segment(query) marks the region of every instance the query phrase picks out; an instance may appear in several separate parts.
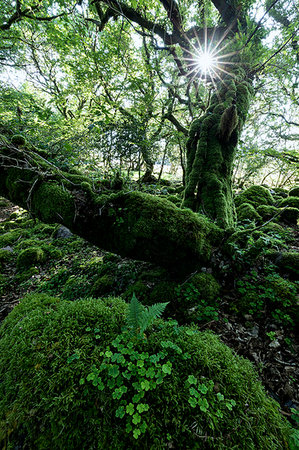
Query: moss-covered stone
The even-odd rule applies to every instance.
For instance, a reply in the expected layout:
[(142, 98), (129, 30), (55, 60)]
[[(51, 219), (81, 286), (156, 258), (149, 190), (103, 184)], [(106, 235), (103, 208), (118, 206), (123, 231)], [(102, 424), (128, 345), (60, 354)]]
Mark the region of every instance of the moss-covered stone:
[(25, 270), (29, 268), (34, 265), (43, 263), (46, 259), (44, 251), (39, 247), (29, 247), (20, 252), (17, 258), (17, 268), (20, 270)]
[[(173, 448), (195, 449), (203, 446), (194, 430), (194, 419), (205, 440), (204, 447), (222, 450), (228, 448), (252, 450), (258, 449), (287, 450), (290, 428), (280, 414), (278, 405), (266, 395), (250, 362), (238, 356), (210, 332), (201, 332), (195, 327), (179, 327), (161, 320), (147, 330), (147, 339), (137, 340), (132, 343), (134, 351), (144, 354), (147, 367), (151, 364), (145, 355), (166, 354), (164, 362), (171, 361), (171, 372), (155, 388), (145, 392), (144, 401), (150, 408), (141, 414), (149, 426), (136, 440), (126, 429), (127, 415), (121, 419), (116, 412), (121, 404), (106, 383), (105, 372), (100, 373), (105, 384), (103, 392), (86, 380), (94, 365), (97, 369), (103, 359), (102, 353), (109, 346), (112, 352), (116, 352), (112, 343), (124, 325), (127, 306), (120, 299), (108, 299), (104, 301), (90, 299), (73, 302), (60, 301), (45, 295), (32, 295), (23, 300), (11, 313), (0, 328), (0, 441), (6, 441), (13, 449), (25, 443), (30, 448), (44, 449), (50, 446), (60, 449), (129, 449), (168, 448), (170, 435)], [(200, 408), (200, 404), (191, 405), (190, 385), (188, 379), (200, 386), (210, 386), (203, 398), (208, 402), (208, 413)], [(135, 392), (132, 380), (121, 379), (128, 389), (121, 398), (129, 405)], [(124, 360), (130, 362), (129, 358), (124, 351)], [(116, 361), (120, 371), (124, 370)]]
[(288, 197), (281, 200), (279, 204), (279, 207), (286, 207), (299, 208), (299, 197), (291, 196), (293, 197)]
[(108, 274), (105, 274), (98, 278), (95, 282), (93, 286), (92, 285), (91, 293), (94, 297), (98, 297), (105, 296), (110, 293), (110, 295), (113, 291), (113, 289), (115, 281), (114, 277)]
[(247, 220), (259, 222), (261, 218), (260, 214), (256, 211), (253, 205), (249, 203), (243, 203), (239, 206), (238, 206), (236, 210), (237, 212), (238, 221), (242, 221)]
[(149, 296), (151, 291), (151, 287), (145, 281), (139, 280), (138, 280), (127, 288), (127, 289), (123, 295), (124, 296), (122, 297), (128, 301), (130, 301), (134, 293), (138, 300), (142, 302), (142, 303), (149, 304), (147, 300)]
[(2, 248), (8, 245), (11, 245), (15, 243), (22, 235), (23, 234), (22, 229), (19, 228), (6, 233), (5, 233), (0, 236), (0, 248)]
[(32, 201), (33, 207), (39, 218), (43, 221), (50, 223), (62, 222), (68, 226), (71, 226), (73, 222), (75, 213), (74, 201), (69, 192), (62, 187), (54, 183), (44, 183), (34, 192)]
[(280, 267), (283, 272), (289, 273), (293, 275), (298, 276), (299, 272), (299, 252), (294, 251), (286, 252), (281, 252), (273, 250), (270, 250), (266, 252), (266, 256), (279, 267)]
[(11, 138), (11, 143), (14, 145), (18, 146), (22, 146), (26, 145), (26, 140), (24, 136), (22, 135), (13, 135)]
[(281, 220), (291, 224), (297, 225), (299, 218), (299, 209), (294, 207), (288, 207), (285, 209), (283, 209), (280, 215)]
[(279, 233), (281, 234), (285, 232), (284, 228), (280, 225), (278, 223), (270, 222), (263, 227), (263, 231), (266, 233), (270, 232)]
[(288, 194), (289, 194), (290, 197), (299, 197), (299, 186), (296, 186), (290, 189)]
[(265, 205), (261, 205), (257, 207), (257, 211), (260, 216), (265, 220), (269, 220), (279, 212), (279, 208), (273, 207), (275, 206)]
[(240, 194), (235, 198), (235, 202), (236, 206), (239, 206), (244, 203), (249, 203), (255, 207), (256, 208), (261, 205), (273, 205), (274, 201), (273, 197), (268, 189), (262, 186), (251, 186)]
[(198, 273), (193, 276), (189, 281), (197, 290), (199, 293), (200, 297), (209, 303), (211, 303), (219, 296), (220, 290), (220, 286), (212, 274), (206, 273)]
[[(150, 295), (148, 300), (146, 300), (146, 304), (164, 303), (167, 302), (171, 303), (175, 303), (177, 295), (176, 293), (176, 289), (177, 285), (175, 282), (169, 280), (167, 281), (162, 281), (157, 284), (153, 289)], [(171, 310), (173, 306), (169, 305), (169, 310)]]

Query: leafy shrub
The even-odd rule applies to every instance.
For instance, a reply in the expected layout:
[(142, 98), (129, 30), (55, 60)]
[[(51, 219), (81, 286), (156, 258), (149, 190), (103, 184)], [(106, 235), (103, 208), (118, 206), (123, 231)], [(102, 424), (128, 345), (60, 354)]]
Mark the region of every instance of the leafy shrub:
[(41, 449), (52, 447), (57, 449), (156, 448), (176, 448), (257, 449), (286, 449), (289, 428), (280, 415), (276, 403), (266, 396), (249, 361), (237, 356), (212, 333), (198, 331), (196, 327), (178, 327), (176, 323), (159, 320), (150, 325), (141, 336), (135, 338), (121, 331), (125, 321), (127, 306), (121, 299), (63, 301), (43, 295), (33, 295), (27, 297), (17, 306), (3, 323), (0, 332), (0, 439), (12, 448), (18, 446)]

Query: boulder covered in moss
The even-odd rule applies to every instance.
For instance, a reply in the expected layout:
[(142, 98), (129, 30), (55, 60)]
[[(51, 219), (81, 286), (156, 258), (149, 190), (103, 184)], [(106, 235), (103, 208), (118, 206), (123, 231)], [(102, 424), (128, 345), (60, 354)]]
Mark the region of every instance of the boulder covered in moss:
[(134, 293), (138, 300), (147, 304), (148, 304), (147, 299), (149, 296), (151, 291), (151, 287), (149, 285), (146, 281), (138, 280), (137, 281), (129, 286), (123, 295), (124, 299), (130, 301)]
[(299, 217), (299, 208), (289, 207), (285, 208), (287, 209), (283, 209), (280, 216), (282, 220), (288, 223), (295, 225), (297, 225)]
[(26, 140), (24, 136), (22, 135), (13, 135), (11, 138), (11, 142), (13, 145), (20, 146), (26, 145)]
[(220, 286), (219, 284), (212, 274), (206, 273), (198, 273), (193, 276), (189, 281), (198, 291), (201, 298), (206, 300), (208, 302), (212, 302), (219, 296), (220, 290)]
[(72, 302), (63, 301), (43, 295), (32, 295), (23, 300), (5, 320), (0, 330), (0, 440), (7, 448), (106, 449), (122, 449), (169, 448), (204, 448), (225, 449), (230, 448), (251, 450), (260, 449), (287, 449), (290, 427), (280, 414), (278, 404), (267, 396), (250, 362), (238, 356), (210, 332), (201, 332), (195, 327), (178, 327), (176, 323), (159, 320), (153, 323), (138, 340), (121, 331), (126, 322), (127, 305), (119, 299), (96, 300), (89, 299)]
[(299, 197), (299, 186), (296, 186), (292, 188), (289, 191), (289, 196), (292, 197)]
[(24, 270), (29, 268), (34, 265), (43, 263), (45, 261), (46, 257), (44, 251), (39, 247), (28, 247), (20, 252), (17, 258), (17, 268), (20, 270)]
[(99, 277), (92, 286), (91, 293), (94, 297), (98, 297), (105, 296), (108, 294), (113, 292), (113, 289), (115, 281), (114, 277), (108, 274), (106, 274)]
[(266, 256), (276, 265), (284, 272), (298, 277), (299, 271), (299, 252), (293, 251), (281, 252), (273, 250), (270, 250), (266, 252)]
[(265, 220), (268, 220), (275, 216), (279, 211), (279, 208), (273, 207), (275, 206), (265, 205), (261, 205), (257, 207), (257, 211), (260, 216)]
[(283, 199), (279, 202), (279, 207), (286, 207), (299, 208), (299, 197), (291, 196), (288, 197)]
[(249, 203), (256, 208), (261, 205), (273, 205), (274, 201), (273, 197), (268, 189), (262, 186), (252, 186), (247, 189), (241, 193), (235, 198), (235, 203), (237, 207), (244, 203)]
[(238, 221), (250, 220), (251, 221), (257, 221), (257, 222), (261, 220), (261, 217), (252, 204), (248, 203), (243, 203), (238, 206), (236, 210), (237, 212)]

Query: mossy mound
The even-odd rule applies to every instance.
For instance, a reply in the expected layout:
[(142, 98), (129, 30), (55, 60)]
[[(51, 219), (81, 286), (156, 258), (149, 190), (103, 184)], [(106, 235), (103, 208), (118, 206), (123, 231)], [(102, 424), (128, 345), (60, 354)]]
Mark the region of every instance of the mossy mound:
[(25, 270), (36, 264), (40, 264), (45, 261), (46, 257), (44, 251), (39, 247), (29, 247), (20, 252), (17, 258), (17, 268), (20, 270)]
[(0, 267), (1, 269), (3, 265), (8, 262), (13, 258), (13, 252), (12, 252), (9, 250), (4, 249), (0, 249)]
[(189, 281), (197, 290), (201, 298), (206, 300), (208, 302), (213, 302), (218, 296), (220, 292), (220, 285), (212, 275), (208, 273), (200, 273), (194, 275)]
[(2, 236), (0, 236), (0, 248), (2, 248), (6, 246), (11, 245), (19, 239), (21, 235), (24, 235), (23, 230), (19, 229), (16, 229), (9, 232), (2, 234)]
[[(122, 346), (123, 353), (115, 354), (115, 362), (108, 365), (107, 370), (112, 380), (128, 387), (119, 398), (117, 389), (105, 384), (99, 390), (97, 382), (84, 382), (95, 365), (95, 369), (115, 352), (115, 340), (125, 322), (126, 304), (118, 299), (96, 300), (92, 299), (68, 302), (42, 295), (34, 295), (24, 299), (12, 312), (4, 322), (0, 330), (0, 441), (10, 448), (20, 447), (43, 449), (51, 447), (58, 449), (121, 449), (168, 448), (170, 444), (172, 448), (257, 449), (288, 449), (289, 428), (278, 412), (278, 405), (266, 395), (249, 361), (237, 356), (214, 335), (208, 332), (200, 332), (194, 327), (179, 327), (173, 323), (157, 321), (146, 332), (147, 337)], [(129, 364), (127, 351), (131, 352), (131, 367), (136, 367), (128, 382), (121, 374), (127, 374), (121, 363)], [(163, 375), (159, 375), (159, 383), (154, 382), (156, 370), (161, 366)], [(137, 365), (132, 362), (136, 355), (142, 358)], [(141, 432), (138, 425), (141, 421), (146, 424)], [(145, 379), (142, 385), (131, 381)], [(139, 430), (133, 437), (132, 429)], [(150, 372), (142, 370), (145, 365)], [(142, 403), (138, 399), (142, 393)], [(163, 365), (158, 361), (162, 358)]]
[(26, 140), (24, 136), (20, 135), (13, 135), (11, 138), (11, 142), (13, 145), (22, 146), (26, 144)]
[(288, 197), (283, 199), (279, 202), (279, 206), (283, 208), (284, 207), (286, 207), (299, 208), (299, 197), (292, 196), (291, 198), (290, 196)]
[(271, 189), (271, 192), (273, 192), (273, 197), (276, 199), (280, 198), (284, 198), (288, 196), (288, 192), (287, 190), (283, 188), (276, 187)]
[(238, 206), (236, 210), (237, 212), (238, 221), (250, 220), (251, 221), (257, 221), (257, 222), (261, 220), (261, 217), (252, 204), (248, 203), (243, 203)]
[(273, 216), (279, 212), (279, 209), (273, 206), (265, 205), (261, 205), (257, 207), (257, 211), (260, 216), (265, 220), (268, 220), (272, 218)]
[(288, 207), (282, 211), (280, 216), (282, 220), (288, 223), (295, 225), (297, 225), (299, 217), (299, 208), (289, 207)]
[(289, 196), (292, 197), (299, 197), (299, 186), (296, 186), (292, 188), (289, 191)]
[(298, 276), (299, 272), (299, 252), (292, 251), (290, 252), (279, 252), (274, 250), (271, 250), (267, 251), (266, 256), (284, 272), (288, 273), (292, 275)]
[(99, 277), (95, 282), (91, 290), (92, 295), (97, 297), (104, 296), (110, 293), (112, 293), (115, 282), (115, 281), (114, 277), (108, 274)]
[(268, 189), (262, 186), (251, 186), (240, 194), (235, 198), (235, 203), (237, 207), (244, 203), (249, 203), (255, 207), (256, 208), (261, 205), (273, 205), (274, 201), (273, 197)]
[(123, 295), (123, 298), (129, 301), (132, 297), (134, 293), (138, 299), (142, 302), (144, 302), (149, 303), (145, 301), (149, 296), (151, 291), (150, 287), (146, 281), (138, 280), (127, 288), (127, 289)]

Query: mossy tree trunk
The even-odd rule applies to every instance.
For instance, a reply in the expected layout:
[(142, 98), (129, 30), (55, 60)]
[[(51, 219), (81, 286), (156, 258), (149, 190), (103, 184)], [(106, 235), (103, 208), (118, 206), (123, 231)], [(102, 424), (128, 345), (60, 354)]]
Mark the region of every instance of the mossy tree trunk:
[(186, 184), (183, 205), (195, 211), (202, 212), (212, 219), (223, 228), (228, 228), (233, 226), (235, 222), (235, 212), (232, 191), (232, 174), (235, 152), (239, 137), (248, 112), (250, 101), (253, 95), (251, 80), (247, 79), (245, 71), (239, 67), (236, 77), (221, 83), (211, 100), (210, 106), (201, 118), (193, 121), (189, 133), (187, 144), (187, 159)]
[(95, 190), (91, 181), (86, 177), (62, 172), (44, 159), (35, 151), (16, 147), (0, 141), (0, 194), (29, 211), (41, 220), (48, 223), (59, 223), (66, 226), (75, 233), (101, 248), (121, 255), (155, 263), (166, 267), (171, 270), (188, 271), (209, 261), (215, 246), (219, 245), (223, 232), (206, 218), (195, 214), (187, 210), (181, 210), (168, 201), (135, 191), (110, 192), (99, 184)]

